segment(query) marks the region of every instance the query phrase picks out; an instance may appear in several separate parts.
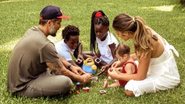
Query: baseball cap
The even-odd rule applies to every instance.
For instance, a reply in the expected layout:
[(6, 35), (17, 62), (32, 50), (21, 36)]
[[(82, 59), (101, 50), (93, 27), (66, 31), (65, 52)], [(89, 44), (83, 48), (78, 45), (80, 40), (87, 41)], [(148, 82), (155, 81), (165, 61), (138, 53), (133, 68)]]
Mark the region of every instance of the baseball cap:
[(40, 13), (40, 18), (44, 20), (55, 19), (67, 19), (71, 18), (68, 16), (64, 16), (59, 7), (50, 5), (49, 5), (45, 7), (44, 7)]

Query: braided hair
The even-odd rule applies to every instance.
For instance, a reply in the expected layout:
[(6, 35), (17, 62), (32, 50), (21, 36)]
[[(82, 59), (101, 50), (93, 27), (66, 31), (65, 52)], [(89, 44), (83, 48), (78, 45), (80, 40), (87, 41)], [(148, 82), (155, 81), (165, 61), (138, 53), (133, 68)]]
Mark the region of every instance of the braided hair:
[(92, 14), (91, 19), (91, 26), (90, 31), (91, 29), (90, 36), (90, 48), (91, 52), (95, 52), (96, 50), (95, 49), (96, 45), (95, 42), (96, 44), (96, 39), (95, 28), (94, 30), (95, 25), (101, 25), (109, 27), (109, 19), (108, 18), (102, 10), (96, 10), (98, 11), (94, 11)]

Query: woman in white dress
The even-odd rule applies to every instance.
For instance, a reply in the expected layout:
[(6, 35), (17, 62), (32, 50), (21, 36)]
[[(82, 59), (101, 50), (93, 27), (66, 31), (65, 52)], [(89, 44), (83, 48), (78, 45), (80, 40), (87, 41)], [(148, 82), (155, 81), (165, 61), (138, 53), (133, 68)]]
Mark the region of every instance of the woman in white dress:
[[(125, 94), (128, 96), (137, 96), (135, 97), (145, 94), (143, 93), (148, 93), (155, 92), (161, 90), (165, 90), (173, 88), (177, 86), (180, 82), (180, 77), (178, 71), (178, 69), (173, 54), (174, 52), (177, 57), (178, 53), (172, 45), (169, 45), (167, 41), (159, 35), (152, 29), (145, 24), (141, 17), (138, 16), (134, 17), (128, 15), (123, 13), (124, 14), (120, 14), (114, 18), (113, 23), (113, 27), (115, 30), (117, 35), (121, 38), (126, 41), (130, 39), (132, 39), (134, 43), (135, 49), (135, 53), (133, 57), (137, 58), (139, 62), (138, 67), (138, 72), (135, 74), (117, 73), (116, 71), (108, 70), (108, 74), (114, 79), (121, 80), (129, 81), (128, 82), (125, 86)], [(119, 65), (119, 63), (116, 64)]]

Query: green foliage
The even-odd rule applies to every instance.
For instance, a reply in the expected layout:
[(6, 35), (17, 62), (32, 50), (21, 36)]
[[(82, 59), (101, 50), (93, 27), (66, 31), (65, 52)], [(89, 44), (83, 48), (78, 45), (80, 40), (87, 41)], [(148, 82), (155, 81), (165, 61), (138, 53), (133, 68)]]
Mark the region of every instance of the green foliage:
[[(184, 45), (185, 37), (184, 39), (185, 34), (184, 29), (185, 31), (185, 14), (182, 9), (177, 5), (179, 4), (177, 0), (0, 0), (0, 40), (0, 74), (0, 104), (40, 104), (51, 104), (49, 103), (58, 104), (122, 104), (181, 104), (185, 104), (185, 100), (183, 100), (185, 97), (185, 59), (185, 50)], [(65, 15), (71, 16), (71, 19), (62, 21), (62, 25), (63, 27), (69, 24), (77, 25), (80, 29), (80, 38), (85, 50), (89, 50), (89, 45), (90, 23), (91, 13), (95, 10), (102, 9), (106, 13), (109, 18), (111, 24), (113, 19), (117, 14), (124, 12), (128, 13), (135, 16), (138, 15), (144, 18), (149, 26), (150, 26), (165, 38), (179, 51), (180, 57), (176, 59), (180, 74), (181, 78), (181, 84), (176, 88), (172, 90), (162, 91), (155, 93), (151, 94), (147, 94), (137, 98), (126, 97), (123, 93), (123, 88), (115, 88), (107, 89), (107, 94), (103, 95), (99, 95), (99, 90), (102, 89), (103, 79), (105, 76), (100, 77), (100, 81), (91, 83), (91, 88), (89, 93), (84, 93), (69, 95), (71, 96), (52, 98), (38, 98), (34, 99), (30, 98), (20, 97), (11, 96), (6, 89), (7, 77), (7, 68), (12, 49), (17, 42), (23, 35), (26, 30), (31, 27), (38, 24), (39, 14), (40, 10), (45, 6), (51, 4), (60, 6)], [(61, 29), (57, 35), (57, 40), (61, 39)], [(132, 46), (132, 42), (130, 41), (128, 42), (123, 42), (131, 46)], [(110, 30), (114, 33), (111, 25), (110, 26)]]

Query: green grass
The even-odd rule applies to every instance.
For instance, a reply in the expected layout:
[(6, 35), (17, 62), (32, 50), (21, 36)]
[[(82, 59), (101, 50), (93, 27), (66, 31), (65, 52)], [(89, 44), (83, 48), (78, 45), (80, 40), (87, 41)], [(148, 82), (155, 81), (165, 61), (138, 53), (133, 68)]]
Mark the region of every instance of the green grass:
[[(180, 6), (178, 0), (7, 0), (0, 0), (0, 60), (1, 60), (0, 65), (0, 104), (36, 104), (40, 103), (47, 104), (53, 103), (54, 104), (94, 104), (144, 104), (156, 104), (160, 103), (165, 104), (181, 104), (185, 103), (185, 85), (185, 58), (184, 60), (185, 54), (184, 42), (185, 40), (185, 13), (184, 9)], [(89, 93), (82, 93), (75, 95), (71, 95), (64, 98), (63, 97), (51, 98), (36, 98), (14, 97), (9, 94), (6, 89), (7, 73), (7, 67), (12, 48), (16, 43), (23, 35), (26, 30), (32, 26), (37, 25), (39, 17), (39, 13), (42, 8), (49, 4), (51, 4), (60, 6), (65, 14), (71, 16), (71, 19), (67, 21), (63, 21), (62, 24), (64, 26), (71, 24), (75, 25), (79, 27), (81, 31), (81, 39), (84, 46), (85, 50), (89, 50), (89, 44), (90, 22), (91, 13), (95, 10), (102, 9), (108, 16), (111, 22), (116, 15), (120, 13), (124, 12), (128, 13), (132, 15), (138, 15), (144, 18), (149, 26), (150, 26), (165, 38), (173, 45), (174, 45), (179, 52), (180, 53), (180, 57), (176, 59), (179, 70), (181, 77), (181, 84), (176, 88), (172, 90), (163, 91), (155, 93), (150, 94), (146, 94), (142, 96), (137, 98), (127, 97), (123, 94), (123, 88), (114, 88), (108, 89), (108, 93), (105, 95), (101, 95), (97, 92), (101, 89), (103, 83), (102, 78), (97, 82), (91, 84), (91, 88)], [(57, 36), (57, 39), (60, 39), (60, 30)], [(114, 34), (114, 32), (111, 26), (109, 27)], [(125, 42), (129, 44), (131, 42)]]

